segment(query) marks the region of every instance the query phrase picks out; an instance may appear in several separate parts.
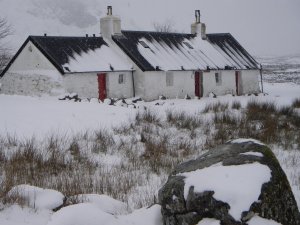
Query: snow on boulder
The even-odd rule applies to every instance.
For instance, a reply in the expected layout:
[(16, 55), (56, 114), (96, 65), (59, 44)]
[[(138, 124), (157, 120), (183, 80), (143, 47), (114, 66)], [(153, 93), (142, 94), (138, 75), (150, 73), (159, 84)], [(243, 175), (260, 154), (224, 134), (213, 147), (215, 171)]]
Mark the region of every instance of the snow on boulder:
[[(246, 224), (259, 224), (256, 214), (259, 216), (261, 221), (266, 219), (273, 220), (272, 224), (296, 225), (300, 224), (298, 208), (294, 197), (287, 179), (276, 158), (270, 149), (265, 145), (255, 140), (249, 139), (238, 139), (217, 147), (198, 158), (178, 165), (169, 177), (167, 182), (159, 192), (159, 200), (162, 207), (163, 220), (165, 225), (219, 224), (225, 225)], [(213, 219), (211, 223), (204, 218), (209, 218)]]
[(116, 106), (127, 107), (127, 104), (124, 99), (118, 99), (115, 103), (114, 105)]
[(220, 221), (218, 220), (207, 218), (205, 218), (201, 220), (197, 225), (220, 225)]
[(126, 204), (120, 201), (114, 199), (106, 195), (90, 194), (83, 194), (79, 196), (78, 196), (80, 201), (95, 204), (98, 208), (107, 213), (115, 215), (128, 213), (127, 206)]
[(25, 199), (25, 202), (28, 203), (28, 206), (35, 209), (47, 209), (52, 210), (59, 207), (63, 205), (64, 199), (65, 198), (63, 194), (57, 191), (49, 189), (45, 189), (33, 186), (27, 185), (19, 185), (14, 187), (8, 192), (8, 196), (14, 196), (16, 195)]
[[(184, 196), (187, 200), (191, 186), (194, 192), (198, 193), (202, 193), (208, 190), (214, 190), (213, 198), (229, 204), (229, 214), (238, 222), (243, 212), (248, 210), (253, 202), (257, 201), (260, 194), (262, 184), (269, 182), (271, 177), (271, 170), (265, 165), (258, 163), (251, 163), (251, 164), (224, 166), (222, 164), (218, 164), (199, 170), (177, 174), (185, 177)], [(245, 174), (252, 174), (252, 176), (245, 176)]]
[(278, 223), (273, 220), (270, 220), (262, 218), (258, 216), (254, 216), (248, 223), (248, 225), (283, 225), (280, 223)]
[(108, 224), (108, 222), (111, 222), (115, 220), (114, 216), (105, 212), (98, 208), (95, 204), (87, 203), (82, 203), (78, 204), (65, 207), (54, 213), (47, 224), (48, 225), (91, 225)]
[(110, 99), (106, 99), (108, 98), (104, 99), (103, 103), (107, 105), (111, 105), (112, 104), (112, 100)]

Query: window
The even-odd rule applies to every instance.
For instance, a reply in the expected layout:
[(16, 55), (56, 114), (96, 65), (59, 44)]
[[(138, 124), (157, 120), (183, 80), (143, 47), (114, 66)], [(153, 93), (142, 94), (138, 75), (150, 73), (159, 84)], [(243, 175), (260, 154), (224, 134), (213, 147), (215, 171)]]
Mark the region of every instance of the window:
[(125, 79), (124, 74), (119, 74), (118, 83), (120, 84), (124, 84), (125, 83)]
[(174, 78), (173, 76), (173, 72), (169, 71), (167, 71), (166, 74), (166, 86), (173, 86), (173, 82)]
[(186, 42), (183, 42), (188, 48), (193, 49), (193, 48), (190, 43)]
[(149, 48), (149, 46), (143, 41), (139, 41), (140, 44), (145, 48)]
[(216, 72), (215, 75), (216, 85), (219, 86), (222, 84), (221, 73), (220, 72)]

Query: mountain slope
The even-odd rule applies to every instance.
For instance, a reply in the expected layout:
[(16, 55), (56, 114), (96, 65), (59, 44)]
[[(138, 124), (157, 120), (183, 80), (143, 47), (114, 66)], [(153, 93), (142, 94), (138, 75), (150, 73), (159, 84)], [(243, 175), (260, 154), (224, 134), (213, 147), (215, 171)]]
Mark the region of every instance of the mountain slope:
[[(207, 33), (218, 33), (229, 32), (251, 53), (255, 55), (274, 54), (278, 55), (294, 53), (300, 53), (300, 47), (297, 43), (300, 38), (300, 28), (297, 23), (300, 19), (300, 14), (296, 11), (300, 6), (300, 1), (260, 0), (245, 1), (235, 0), (228, 1), (210, 0), (204, 0), (200, 2), (197, 0), (181, 1), (175, 0), (121, 0), (87, 0), (83, 1), (79, 0), (0, 0), (0, 15), (8, 20), (13, 27), (14, 35), (7, 40), (13, 51), (17, 50), (27, 37), (29, 35), (42, 35), (45, 33), (52, 35), (82, 36), (86, 34), (99, 34), (100, 30), (99, 24), (99, 20), (106, 12), (106, 5), (113, 5), (113, 14), (121, 17), (122, 21), (122, 29), (139, 30), (153, 30), (153, 23), (168, 23), (172, 24), (174, 29), (180, 32), (190, 32), (190, 25), (194, 20), (194, 9), (201, 9), (201, 20), (207, 24)], [(284, 24), (289, 24), (289, 26), (284, 26)]]

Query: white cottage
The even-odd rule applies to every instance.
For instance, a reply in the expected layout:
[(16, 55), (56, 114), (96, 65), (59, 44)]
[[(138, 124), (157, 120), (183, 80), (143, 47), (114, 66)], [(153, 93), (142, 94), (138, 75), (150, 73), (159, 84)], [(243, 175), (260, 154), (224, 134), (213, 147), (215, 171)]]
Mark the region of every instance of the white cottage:
[(107, 15), (100, 20), (101, 37), (66, 37), (30, 36), (10, 62), (1, 75), (2, 93), (21, 94), (52, 93), (59, 89), (69, 92), (76, 92), (81, 97), (97, 97), (102, 100), (107, 97), (112, 98), (126, 98), (138, 96), (146, 100), (156, 99), (161, 95), (171, 98), (182, 98), (187, 95), (191, 97), (199, 97), (206, 96), (212, 92), (217, 95), (231, 94), (236, 95), (255, 93), (259, 92), (258, 76), (260, 72), (259, 65), (254, 59), (229, 33), (215, 34), (206, 34), (206, 25), (200, 22), (200, 11), (196, 9), (196, 20), (191, 27), (191, 34), (138, 31), (127, 31), (121, 30), (121, 20), (112, 15), (112, 8), (108, 7)]

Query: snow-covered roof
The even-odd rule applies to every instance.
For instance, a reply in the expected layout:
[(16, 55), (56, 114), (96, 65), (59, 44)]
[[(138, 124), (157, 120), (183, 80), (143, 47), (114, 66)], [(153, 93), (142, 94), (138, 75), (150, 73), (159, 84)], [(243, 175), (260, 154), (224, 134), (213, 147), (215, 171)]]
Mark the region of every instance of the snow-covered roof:
[(125, 54), (143, 71), (168, 70), (217, 70), (236, 69), (240, 70), (247, 69), (259, 69), (259, 65), (255, 60), (229, 33), (213, 34), (207, 34), (207, 40), (202, 40), (200, 36), (191, 34), (138, 31), (122, 31), (121, 35), (115, 35), (111, 38), (121, 49), (121, 50), (101, 37), (75, 37), (53, 36), (29, 36), (28, 38), (1, 74), (0, 77), (8, 70), (10, 66), (26, 45), (30, 40), (39, 49), (58, 70), (62, 74), (76, 72), (96, 72), (119, 71), (130, 71), (133, 69)]
[(219, 69), (258, 69), (259, 65), (251, 55), (234, 39), (232, 35), (228, 33), (222, 34), (207, 34), (207, 40), (202, 40), (200, 36), (190, 34), (178, 33), (151, 32), (141, 31), (122, 31), (122, 35), (117, 35), (113, 36), (113, 39), (119, 46), (143, 71), (166, 70), (196, 70)]
[(33, 43), (48, 59), (58, 70), (60, 73), (81, 72), (123, 71), (132, 70), (132, 64), (127, 61), (120, 53), (101, 37), (78, 37), (56, 36), (29, 36), (28, 38), (2, 73), (4, 74), (29, 41)]

